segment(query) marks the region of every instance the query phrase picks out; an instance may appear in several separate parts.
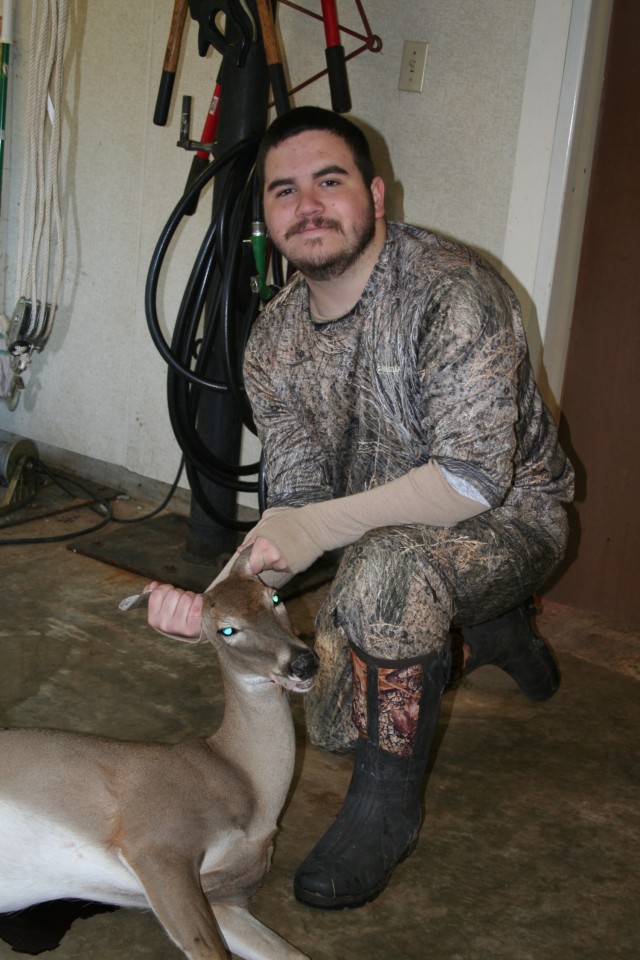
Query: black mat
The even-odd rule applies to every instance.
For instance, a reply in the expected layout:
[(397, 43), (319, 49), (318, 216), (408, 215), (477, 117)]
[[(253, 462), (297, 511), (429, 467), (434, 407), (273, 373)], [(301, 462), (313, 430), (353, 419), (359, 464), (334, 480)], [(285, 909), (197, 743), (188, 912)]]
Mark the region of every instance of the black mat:
[(16, 952), (34, 955), (56, 949), (75, 920), (87, 918), (100, 913), (115, 911), (117, 907), (94, 902), (79, 900), (58, 900), (35, 905), (25, 909), (8, 914), (0, 914), (0, 938), (10, 945)]
[[(184, 553), (189, 519), (175, 514), (164, 514), (150, 520), (120, 527), (108, 527), (92, 536), (73, 541), (67, 548), (75, 552), (140, 575), (150, 580), (154, 579), (186, 589), (201, 592), (206, 588), (215, 576), (214, 564), (193, 561)], [(331, 580), (335, 574), (339, 557), (338, 551), (326, 554), (307, 571), (294, 577), (281, 591), (285, 601), (317, 587)]]

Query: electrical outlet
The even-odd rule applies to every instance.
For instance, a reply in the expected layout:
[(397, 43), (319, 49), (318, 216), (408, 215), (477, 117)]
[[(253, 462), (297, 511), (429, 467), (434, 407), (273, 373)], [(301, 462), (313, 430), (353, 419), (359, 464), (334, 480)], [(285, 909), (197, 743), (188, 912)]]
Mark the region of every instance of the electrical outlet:
[(421, 92), (423, 88), (424, 76), (429, 43), (417, 41), (405, 41), (404, 44), (398, 89), (404, 91)]

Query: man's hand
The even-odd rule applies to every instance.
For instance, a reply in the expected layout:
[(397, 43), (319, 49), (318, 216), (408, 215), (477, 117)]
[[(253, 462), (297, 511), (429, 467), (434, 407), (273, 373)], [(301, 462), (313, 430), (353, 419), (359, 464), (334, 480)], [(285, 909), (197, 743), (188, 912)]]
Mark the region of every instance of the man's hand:
[(289, 572), (289, 567), (286, 560), (280, 550), (268, 540), (263, 537), (259, 536), (254, 539), (249, 537), (242, 546), (244, 548), (251, 544), (251, 551), (249, 561), (250, 570), (255, 574), (259, 574), (266, 570), (272, 570), (280, 572)]
[(144, 589), (151, 592), (148, 602), (148, 622), (150, 626), (165, 633), (181, 636), (192, 639), (200, 637), (202, 625), (202, 617), (204, 600), (203, 595), (173, 587), (168, 584), (163, 584), (153, 581)]

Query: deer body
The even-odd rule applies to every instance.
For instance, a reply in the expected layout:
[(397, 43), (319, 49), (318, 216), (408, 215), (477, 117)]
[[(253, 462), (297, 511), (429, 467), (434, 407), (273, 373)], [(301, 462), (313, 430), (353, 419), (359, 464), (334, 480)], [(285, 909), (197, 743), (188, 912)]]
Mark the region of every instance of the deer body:
[[(257, 921), (246, 908), (248, 898), (257, 890), (269, 869), (272, 841), (293, 774), (295, 747), (294, 729), (286, 689), (309, 689), (316, 669), (315, 655), (294, 636), (284, 609), (274, 607), (273, 592), (254, 577), (237, 572), (212, 589), (202, 635), (216, 643), (225, 687), (225, 715), (219, 730), (210, 738), (177, 744), (131, 743), (53, 730), (4, 730), (0, 736), (0, 913), (52, 899), (81, 898), (128, 907), (151, 907), (170, 937), (190, 960), (220, 960), (229, 956), (228, 949), (247, 960), (302, 960), (304, 955)], [(221, 631), (234, 631), (227, 639)]]

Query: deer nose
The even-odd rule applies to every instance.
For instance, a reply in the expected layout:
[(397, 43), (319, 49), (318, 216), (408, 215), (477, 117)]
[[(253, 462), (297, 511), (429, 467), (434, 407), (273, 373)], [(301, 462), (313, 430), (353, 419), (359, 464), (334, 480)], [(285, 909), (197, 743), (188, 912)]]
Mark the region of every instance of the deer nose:
[(302, 680), (311, 678), (316, 674), (318, 667), (318, 658), (314, 651), (309, 649), (299, 653), (291, 663), (290, 668), (292, 675)]

